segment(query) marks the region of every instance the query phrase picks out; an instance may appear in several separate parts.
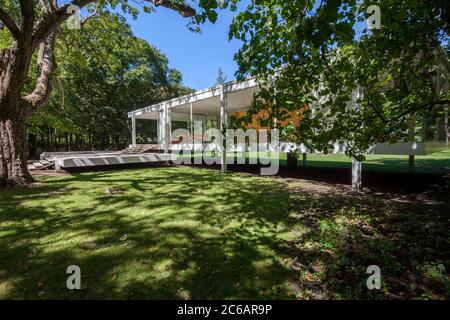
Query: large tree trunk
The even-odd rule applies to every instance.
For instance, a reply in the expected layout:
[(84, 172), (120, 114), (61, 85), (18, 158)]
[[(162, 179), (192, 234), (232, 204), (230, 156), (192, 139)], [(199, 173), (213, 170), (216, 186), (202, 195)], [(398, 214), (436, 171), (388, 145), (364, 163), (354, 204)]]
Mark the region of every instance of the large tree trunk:
[(26, 121), (25, 117), (20, 116), (14, 119), (0, 120), (0, 184), (25, 185), (34, 181), (28, 170), (27, 163), (27, 151), (26, 128)]
[(0, 61), (3, 67), (0, 74), (0, 142), (1, 146), (0, 161), (0, 184), (25, 185), (33, 181), (27, 167), (28, 151), (26, 129), (26, 119), (48, 100), (51, 90), (51, 77), (56, 66), (54, 62), (54, 47), (56, 34), (52, 32), (39, 46), (37, 61), (37, 76), (35, 89), (25, 97), (21, 96), (22, 90), (28, 75), (29, 65), (34, 49), (31, 43), (20, 44), (14, 41), (11, 50), (2, 52)]
[(24, 185), (33, 181), (27, 167), (26, 118), (26, 110), (22, 108), (22, 103), (21, 90), (26, 80), (32, 53), (32, 49), (28, 43), (22, 45), (15, 41), (9, 50), (2, 50), (0, 57), (2, 67), (0, 75), (0, 185), (8, 184), (17, 185)]

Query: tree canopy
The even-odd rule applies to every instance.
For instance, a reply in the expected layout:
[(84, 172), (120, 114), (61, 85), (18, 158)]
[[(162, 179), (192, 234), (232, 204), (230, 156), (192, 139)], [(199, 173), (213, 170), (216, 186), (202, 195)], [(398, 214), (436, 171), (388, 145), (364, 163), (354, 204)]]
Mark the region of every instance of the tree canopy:
[[(57, 41), (56, 58), (59, 63), (53, 82), (56, 89), (47, 105), (29, 118), (30, 132), (36, 135), (38, 145), (47, 150), (58, 148), (96, 149), (124, 147), (128, 143), (130, 130), (127, 112), (137, 108), (189, 92), (181, 83), (182, 77), (180, 71), (168, 68), (168, 60), (160, 51), (143, 40), (135, 37), (123, 18), (115, 14), (106, 13), (97, 19), (85, 24), (82, 29), (67, 33)], [(72, 133), (74, 141), (67, 141)], [(147, 133), (153, 127), (147, 124)], [(60, 140), (59, 144), (55, 141), (56, 137)]]
[[(449, 40), (449, 8), (446, 0), (428, 1), (411, 0), (405, 1), (387, 0), (359, 3), (354, 0), (254, 0), (235, 18), (230, 29), (230, 38), (242, 39), (243, 45), (235, 57), (239, 65), (238, 77), (255, 76), (262, 85), (262, 90), (253, 104), (248, 118), (264, 109), (269, 111), (268, 124), (274, 119), (286, 119), (290, 111), (295, 111), (302, 119), (297, 127), (288, 125), (282, 128), (282, 133), (297, 142), (303, 143), (311, 150), (328, 151), (332, 142), (347, 142), (347, 154), (359, 156), (370, 146), (378, 142), (393, 142), (404, 139), (408, 121), (412, 116), (420, 117), (435, 112), (442, 112), (450, 100), (447, 89), (442, 84), (448, 83), (448, 65), (447, 61)], [(380, 29), (364, 27), (365, 21), (374, 14), (373, 4), (378, 6), (381, 18)]]

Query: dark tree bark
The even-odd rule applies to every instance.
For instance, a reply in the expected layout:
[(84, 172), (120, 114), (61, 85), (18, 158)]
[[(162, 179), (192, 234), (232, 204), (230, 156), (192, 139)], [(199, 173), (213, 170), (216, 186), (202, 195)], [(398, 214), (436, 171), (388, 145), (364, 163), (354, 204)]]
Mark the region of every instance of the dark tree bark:
[(23, 37), (18, 41), (14, 41), (12, 48), (4, 53), (2, 73), (0, 77), (0, 105), (1, 109), (0, 120), (0, 129), (2, 150), (0, 156), (3, 168), (0, 184), (25, 185), (34, 181), (30, 174), (27, 166), (28, 150), (27, 146), (26, 119), (48, 100), (51, 90), (51, 76), (55, 68), (53, 54), (56, 34), (52, 33), (39, 45), (39, 49), (37, 62), (38, 66), (38, 74), (35, 90), (25, 97), (21, 97), (21, 92), (27, 78), (31, 59), (34, 51), (32, 39)]
[(26, 124), (25, 119), (19, 118), (15, 119), (9, 119), (0, 121), (0, 126), (1, 148), (2, 153), (0, 162), (2, 163), (2, 184), (25, 185), (34, 181), (30, 174), (27, 167), (27, 155)]
[(33, 181), (27, 167), (26, 128), (26, 110), (22, 101), (21, 90), (26, 80), (33, 51), (31, 47), (31, 43), (30, 39), (22, 38), (22, 42), (14, 41), (11, 48), (3, 51), (1, 59), (2, 67), (0, 77), (0, 105), (1, 109), (0, 118), (0, 134), (1, 148), (0, 161), (2, 164), (2, 170), (0, 184), (12, 184), (23, 185)]

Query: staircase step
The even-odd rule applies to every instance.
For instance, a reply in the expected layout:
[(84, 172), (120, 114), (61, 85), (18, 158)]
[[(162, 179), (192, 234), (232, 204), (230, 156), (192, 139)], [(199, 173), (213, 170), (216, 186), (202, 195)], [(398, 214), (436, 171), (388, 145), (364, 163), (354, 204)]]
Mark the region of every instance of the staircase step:
[(40, 170), (40, 169), (44, 168), (44, 165), (39, 162), (34, 162), (33, 164), (36, 170)]

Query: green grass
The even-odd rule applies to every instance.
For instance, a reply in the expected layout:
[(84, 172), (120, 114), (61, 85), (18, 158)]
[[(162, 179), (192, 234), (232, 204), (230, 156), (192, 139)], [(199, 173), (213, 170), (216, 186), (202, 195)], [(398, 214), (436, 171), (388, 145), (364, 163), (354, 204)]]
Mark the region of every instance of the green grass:
[[(183, 167), (157, 168), (95, 172), (40, 179), (39, 185), (24, 189), (0, 189), (0, 298), (58, 298), (177, 298), (222, 298), (378, 298), (395, 296), (407, 298), (449, 298), (449, 224), (448, 213), (442, 205), (430, 205), (396, 201), (369, 195), (354, 196), (330, 186), (305, 181), (234, 174), (223, 175), (216, 171)], [(383, 288), (377, 292), (366, 289), (366, 267), (374, 263), (381, 267)], [(82, 273), (82, 290), (69, 291), (66, 287), (66, 268), (71, 264), (79, 265)], [(111, 195), (105, 193), (106, 188), (120, 189), (119, 193)]]
[[(408, 172), (408, 156), (402, 155), (367, 155), (366, 159), (363, 163), (363, 170), (398, 172)], [(422, 173), (450, 173), (450, 149), (422, 156), (415, 156), (415, 164), (414, 171)], [(351, 168), (351, 159), (343, 154), (308, 154), (306, 167), (342, 168)], [(286, 165), (287, 153), (280, 153), (280, 165)], [(256, 156), (256, 152), (246, 152), (247, 163), (249, 157), (254, 159)], [(302, 159), (300, 158), (297, 163), (302, 166)], [(235, 156), (237, 154), (229, 153), (229, 157)]]
[[(402, 155), (367, 155), (363, 165), (364, 170), (384, 171), (399, 172), (408, 172), (408, 156)], [(429, 173), (450, 173), (450, 149), (447, 150), (423, 156), (415, 156), (415, 164), (414, 171), (416, 172)], [(341, 154), (334, 155), (312, 154), (308, 155), (307, 166), (322, 167), (330, 167), (351, 168), (351, 158)]]

